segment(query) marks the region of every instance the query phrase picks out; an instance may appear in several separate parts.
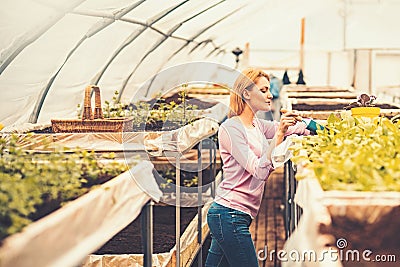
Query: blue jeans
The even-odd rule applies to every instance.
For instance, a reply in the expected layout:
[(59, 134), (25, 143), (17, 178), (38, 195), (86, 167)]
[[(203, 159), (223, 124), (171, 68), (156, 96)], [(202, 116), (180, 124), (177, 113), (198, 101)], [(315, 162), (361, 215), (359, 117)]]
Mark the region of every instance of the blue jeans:
[(210, 207), (207, 216), (207, 221), (212, 238), (205, 265), (207, 267), (227, 266), (234, 267), (259, 267), (254, 245), (249, 229), (252, 220), (249, 214), (230, 208), (226, 207), (213, 202)]

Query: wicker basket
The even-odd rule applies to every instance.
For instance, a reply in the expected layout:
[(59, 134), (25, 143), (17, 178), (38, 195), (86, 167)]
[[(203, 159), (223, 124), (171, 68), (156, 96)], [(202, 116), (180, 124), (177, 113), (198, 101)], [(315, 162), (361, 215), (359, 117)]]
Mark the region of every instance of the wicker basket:
[[(102, 110), (101, 103), (100, 91), (99, 86), (91, 85), (86, 87), (85, 91), (84, 106), (83, 114), (82, 119), (51, 119), (53, 133), (62, 133), (66, 132), (73, 133), (96, 132), (112, 132), (133, 131), (133, 117), (109, 118), (104, 118)], [(95, 105), (94, 114), (92, 113), (91, 100), (91, 94), (94, 89), (95, 96)]]

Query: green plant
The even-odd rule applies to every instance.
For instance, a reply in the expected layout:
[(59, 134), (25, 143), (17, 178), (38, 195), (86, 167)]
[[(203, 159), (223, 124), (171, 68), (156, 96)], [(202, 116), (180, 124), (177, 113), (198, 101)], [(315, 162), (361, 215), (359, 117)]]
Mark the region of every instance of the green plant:
[(141, 122), (145, 122), (147, 124), (151, 124), (157, 122), (169, 123), (181, 125), (185, 125), (191, 122), (197, 118), (195, 111), (198, 107), (187, 103), (187, 85), (184, 84), (182, 87), (183, 89), (178, 93), (179, 97), (179, 103), (172, 101), (166, 104), (165, 100), (160, 97), (158, 98), (156, 103), (152, 105), (148, 103), (141, 101), (134, 103), (135, 109), (133, 110), (132, 115), (134, 118), (134, 123), (140, 124)]
[(192, 179), (188, 180), (186, 180), (182, 181), (184, 182), (184, 186), (189, 187), (194, 187), (198, 185), (198, 179), (197, 175), (193, 176)]
[[(199, 107), (195, 105), (188, 104), (187, 97), (187, 84), (182, 84), (182, 90), (178, 92), (180, 104), (173, 101), (166, 103), (164, 99), (159, 96), (158, 95), (156, 103), (152, 104), (144, 101), (138, 101), (130, 105), (118, 102), (118, 91), (115, 91), (114, 95), (111, 101), (105, 101), (103, 109), (104, 118), (125, 117), (133, 117), (133, 125), (142, 125), (143, 123), (149, 125), (159, 122), (180, 125), (185, 125), (193, 121), (197, 118), (195, 110)], [(80, 106), (78, 105), (77, 113), (79, 117), (81, 113)]]
[(370, 96), (364, 93), (357, 97), (357, 101), (355, 102), (350, 103), (348, 106), (344, 107), (344, 109), (350, 109), (356, 107), (369, 107), (374, 106), (373, 102), (376, 100), (376, 96), (372, 95)]
[(77, 117), (78, 119), (82, 119), (82, 109), (80, 104), (77, 104), (77, 108), (76, 113), (77, 111)]
[[(294, 157), (291, 160), (296, 164), (301, 164), (314, 171), (315, 175), (320, 182), (323, 190), (345, 190), (368, 191), (400, 191), (400, 121), (394, 122), (385, 117), (369, 118), (354, 118), (350, 116), (346, 116), (342, 119), (338, 118), (331, 114), (327, 121), (327, 127), (323, 130), (318, 130), (318, 135), (310, 136), (306, 136), (297, 140), (293, 150)], [(299, 179), (304, 178), (299, 175), (295, 176)]]
[(186, 112), (187, 108), (186, 106), (187, 102), (186, 104), (187, 96), (187, 84), (183, 84), (182, 87), (183, 89), (180, 91), (179, 96), (180, 96), (183, 110), (183, 120), (186, 125), (187, 120), (186, 122)]
[[(160, 188), (172, 188), (171, 184), (175, 184), (176, 170), (174, 169), (168, 169), (165, 171), (161, 172), (161, 174), (165, 180), (165, 183), (160, 183)], [(186, 187), (194, 187), (198, 185), (198, 176), (193, 174), (189, 172), (181, 172), (181, 179), (182, 177), (181, 185), (185, 186)]]
[(168, 115), (168, 121), (181, 125), (186, 125), (186, 124), (191, 122), (196, 119), (196, 116), (195, 111), (198, 107), (196, 105), (188, 104), (187, 97), (188, 96), (187, 89), (188, 85), (187, 84), (183, 84), (181, 90), (178, 92), (180, 104), (176, 104), (176, 103), (172, 101), (168, 106), (168, 103), (164, 109), (165, 110), (170, 110), (170, 113)]
[(145, 122), (153, 122), (153, 118), (151, 116), (151, 107), (149, 103), (141, 101), (140, 101), (135, 104), (136, 110), (135, 108), (132, 112), (133, 120), (134, 125), (138, 125)]
[[(124, 164), (109, 160), (105, 163), (100, 162), (98, 157), (92, 152), (78, 150), (66, 153), (66, 151), (60, 149), (50, 153), (37, 153), (22, 149), (18, 143), (18, 137), (14, 135), (7, 139), (0, 137), (0, 239), (19, 231), (25, 226), (45, 213), (49, 213), (67, 201), (74, 199), (88, 191), (91, 186), (98, 184), (119, 174), (129, 168)], [(114, 155), (104, 155), (110, 159)], [(51, 211), (48, 206), (53, 206)], [(43, 213), (42, 208), (47, 211)]]
[(104, 103), (103, 112), (103, 114), (105, 118), (126, 117), (132, 116), (133, 109), (127, 104), (118, 101), (118, 97), (119, 93), (116, 89), (112, 98), (111, 102), (106, 100)]

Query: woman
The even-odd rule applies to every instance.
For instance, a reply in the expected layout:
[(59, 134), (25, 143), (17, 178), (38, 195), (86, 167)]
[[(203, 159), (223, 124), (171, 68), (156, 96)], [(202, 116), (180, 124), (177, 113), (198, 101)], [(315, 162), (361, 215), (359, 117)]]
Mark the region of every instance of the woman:
[[(221, 126), (219, 132), (219, 144), (221, 157), (223, 164), (224, 179), (218, 187), (215, 199), (211, 205), (207, 215), (207, 219), (212, 239), (205, 265), (209, 267), (214, 266), (229, 266), (248, 267), (259, 266), (254, 245), (249, 230), (250, 223), (257, 215), (261, 202), (264, 190), (265, 181), (274, 169), (271, 160), (271, 153), (274, 147), (282, 142), (285, 136), (295, 133), (300, 134), (309, 134), (304, 123), (297, 123), (299, 116), (294, 111), (289, 111), (283, 114), (279, 122), (256, 119), (255, 115), (257, 111), (270, 111), (273, 97), (269, 90), (270, 86), (269, 76), (260, 69), (249, 68), (244, 71), (236, 81), (230, 97), (230, 112), (229, 117)], [(268, 139), (273, 139), (269, 143)]]

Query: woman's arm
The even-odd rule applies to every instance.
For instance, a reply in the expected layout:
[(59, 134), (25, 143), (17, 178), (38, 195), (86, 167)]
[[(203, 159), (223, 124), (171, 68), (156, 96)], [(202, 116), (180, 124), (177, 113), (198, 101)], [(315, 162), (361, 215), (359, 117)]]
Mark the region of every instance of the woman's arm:
[[(286, 116), (283, 113), (280, 122), (273, 121), (260, 120), (261, 128), (263, 132), (267, 139), (271, 139), (275, 137), (275, 135), (279, 133), (281, 140), (285, 137), (292, 134), (305, 135), (311, 135), (310, 131), (306, 129), (307, 125), (303, 122), (294, 119), (290, 116)], [(283, 133), (283, 137), (282, 136)]]
[(294, 134), (305, 135), (309, 135), (310, 131), (306, 129), (307, 125), (298, 118), (296, 113), (292, 111), (287, 112), (282, 114), (279, 122), (275, 121), (274, 122), (268, 121), (264, 121), (263, 125), (264, 129), (264, 134), (267, 139), (272, 139), (270, 145), (268, 149), (267, 154), (268, 159), (271, 159), (271, 154), (273, 149), (278, 145), (283, 142), (284, 138), (289, 135)]
[[(257, 178), (261, 180), (266, 180), (269, 174), (273, 169), (272, 163), (266, 152), (268, 148), (268, 144), (264, 143), (262, 150), (261, 157), (258, 157), (250, 148), (248, 144), (246, 135), (243, 129), (238, 128), (238, 126), (228, 125), (230, 126), (221, 126), (219, 130), (219, 138), (220, 150), (221, 154), (227, 154), (226, 157), (228, 157), (228, 161), (232, 160), (236, 160), (242, 169), (244, 169), (252, 175)], [(234, 168), (239, 166), (228, 164), (224, 165)], [(230, 156), (234, 159), (229, 158)]]

